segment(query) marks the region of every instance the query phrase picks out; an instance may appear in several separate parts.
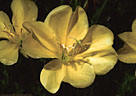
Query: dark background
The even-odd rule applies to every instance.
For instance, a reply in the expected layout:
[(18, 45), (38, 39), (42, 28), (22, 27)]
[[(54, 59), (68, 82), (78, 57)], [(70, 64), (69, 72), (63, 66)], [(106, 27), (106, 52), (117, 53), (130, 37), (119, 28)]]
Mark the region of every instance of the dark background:
[[(118, 62), (114, 68), (108, 74), (101, 76), (96, 76), (95, 82), (90, 86), (86, 88), (82, 89), (75, 88), (70, 85), (66, 83), (62, 83), (60, 88), (58, 92), (55, 94), (51, 94), (47, 92), (40, 83), (39, 78), (40, 80), (39, 75), (44, 65), (52, 59), (36, 59), (28, 58), (30, 59), (25, 58), (21, 53), (19, 56), (18, 62), (12, 66), (6, 66), (0, 63), (0, 92), (0, 96), (2, 96), (1, 94), (32, 94), (32, 96), (136, 96), (136, 79), (134, 75), (134, 73), (136, 69), (136, 65), (134, 64), (126, 64), (119, 61)], [(136, 17), (136, 0), (87, 0), (89, 1), (85, 9), (87, 13), (90, 25), (95, 24), (101, 24), (106, 26), (112, 30), (115, 38), (113, 47), (117, 50), (122, 47), (123, 43), (118, 37), (117, 35), (120, 33), (124, 32), (131, 31), (131, 26), (132, 22)], [(65, 4), (71, 5), (74, 9), (76, 5), (80, 5), (83, 6), (85, 1), (86, 0), (78, 0), (78, 2), (73, 2), (77, 0), (34, 0), (36, 3), (39, 9), (38, 20), (43, 21), (49, 12), (54, 8), (60, 5)], [(0, 0), (0, 10), (5, 12), (6, 13), (7, 13), (11, 20), (12, 15), (11, 8), (10, 10), (10, 5), (12, 0)]]

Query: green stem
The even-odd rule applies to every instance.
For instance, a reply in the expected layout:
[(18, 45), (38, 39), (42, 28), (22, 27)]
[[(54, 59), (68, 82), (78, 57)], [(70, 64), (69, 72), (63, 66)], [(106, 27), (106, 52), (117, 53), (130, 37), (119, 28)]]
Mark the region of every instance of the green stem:
[(86, 0), (83, 6), (84, 9), (87, 5), (88, 3), (88, 0)]
[(108, 2), (108, 0), (105, 0), (101, 7), (97, 9), (95, 13), (92, 17), (91, 25), (98, 22), (99, 19), (104, 9)]

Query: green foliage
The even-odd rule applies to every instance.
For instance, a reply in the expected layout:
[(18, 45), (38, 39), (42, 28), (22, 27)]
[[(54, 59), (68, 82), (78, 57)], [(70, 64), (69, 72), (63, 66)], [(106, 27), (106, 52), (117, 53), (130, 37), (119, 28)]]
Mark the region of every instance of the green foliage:
[(91, 25), (94, 24), (98, 23), (100, 17), (102, 13), (108, 2), (108, 0), (104, 0), (103, 4), (98, 8), (97, 7), (96, 11), (92, 17), (91, 21)]
[(135, 75), (133, 75), (126, 73), (126, 74), (124, 78), (123, 82), (120, 86), (118, 93), (119, 94), (115, 96), (130, 96), (128, 95), (132, 96), (129, 94), (131, 94), (135, 91), (136, 87), (136, 79)]
[(2, 74), (0, 75), (3, 75), (4, 78), (1, 78), (0, 83), (0, 85), (3, 87), (1, 88), (0, 88), (3, 92), (5, 88), (6, 89), (9, 83), (9, 75), (7, 71), (5, 66), (3, 66), (3, 70), (1, 70)]
[(88, 0), (85, 0), (83, 7), (84, 8), (87, 6), (88, 2)]

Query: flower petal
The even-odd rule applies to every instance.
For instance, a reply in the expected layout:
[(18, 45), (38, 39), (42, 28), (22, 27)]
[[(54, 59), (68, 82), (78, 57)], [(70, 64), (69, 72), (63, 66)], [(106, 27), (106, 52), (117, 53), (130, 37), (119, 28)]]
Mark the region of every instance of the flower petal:
[(1, 41), (0, 42), (0, 62), (6, 65), (11, 65), (17, 62), (18, 58), (18, 48), (16, 44), (13, 44), (5, 40)]
[(3, 32), (0, 32), (0, 39), (8, 39), (9, 38), (7, 33)]
[(41, 44), (45, 47), (50, 51), (55, 53), (58, 52), (58, 46), (55, 35), (52, 31), (48, 26), (45, 26), (47, 25), (41, 22), (26, 22), (23, 24), (24, 28), (33, 33), (34, 33), (34, 34)]
[(108, 48), (112, 46), (114, 37), (113, 38), (113, 34), (112, 31), (107, 28), (107, 27), (100, 25), (92, 25), (89, 29), (89, 30), (85, 38), (83, 39), (82, 44), (86, 44), (90, 46), (87, 50), (80, 54), (79, 54), (81, 57), (85, 55), (85, 56), (89, 54), (88, 53), (90, 54), (91, 52), (100, 51)]
[(77, 41), (75, 40), (82, 40), (84, 38), (88, 31), (89, 26), (88, 23), (88, 19), (86, 14), (84, 10), (84, 9), (79, 6), (76, 8), (76, 10), (73, 14), (71, 18), (71, 20), (69, 26), (69, 31), (67, 39), (67, 46), (71, 45), (75, 42)]
[[(104, 26), (100, 25), (95, 25), (91, 26), (91, 27), (89, 31), (92, 31), (92, 40), (91, 45), (89, 49), (90, 50), (96, 50), (94, 51), (99, 50), (106, 49), (107, 47), (112, 46), (114, 37), (113, 38), (113, 34), (111, 30)], [(87, 38), (89, 38), (88, 36)]]
[(42, 70), (40, 75), (40, 79), (41, 83), (44, 87), (46, 89), (50, 92), (52, 93), (56, 93), (60, 87), (62, 81), (65, 75), (65, 66), (62, 65), (62, 67), (60, 61), (56, 59), (50, 62), (46, 65), (45, 66)]
[[(79, 88), (83, 88), (87, 87), (93, 83), (95, 78), (95, 75), (94, 70), (92, 66), (86, 63), (82, 62), (74, 62), (76, 63), (72, 63), (69, 65), (66, 65), (66, 75), (63, 81), (69, 83), (73, 86)], [(72, 66), (71, 64), (73, 64)]]
[(49, 26), (56, 34), (56, 36), (58, 40), (60, 43), (61, 44), (65, 44), (67, 32), (69, 23), (72, 13), (72, 8), (70, 6), (66, 5), (61, 5), (63, 6), (60, 6), (52, 10), (48, 15), (45, 20), (45, 22), (48, 26), (49, 24)]
[(9, 32), (12, 31), (12, 26), (9, 19), (8, 15), (2, 11), (0, 11), (0, 38), (3, 38), (8, 39), (9, 38), (8, 35)]
[(134, 63), (135, 65), (136, 61), (136, 51), (134, 50), (126, 44), (123, 46), (124, 47), (118, 50), (119, 60), (126, 63)]
[(136, 18), (133, 22), (132, 27), (132, 32), (136, 32)]
[(132, 48), (135, 50), (136, 50), (136, 41), (135, 43), (136, 39), (136, 32), (125, 32), (118, 35), (125, 43), (126, 43)]
[(33, 58), (56, 58), (56, 57), (53, 53), (43, 46), (31, 36), (33, 35), (31, 33), (24, 41), (23, 39), (22, 46), (23, 54), (25, 54)]
[(95, 73), (99, 75), (104, 74), (105, 74), (111, 70), (113, 68), (117, 61), (117, 55), (115, 51), (112, 47), (113, 41), (113, 33), (107, 28), (101, 25), (93, 25), (89, 30), (89, 32), (82, 42), (83, 44), (91, 42), (90, 43), (90, 47), (82, 53), (79, 54), (75, 57), (77, 58), (81, 57), (86, 59), (84, 60), (88, 60), (86, 61), (93, 65)]
[(86, 35), (82, 41), (80, 42), (83, 44), (89, 44), (90, 43), (91, 45), (92, 39), (92, 33), (95, 28), (96, 27), (92, 27), (96, 25), (92, 25), (89, 29)]
[(36, 5), (35, 4), (32, 0), (13, 0), (11, 6), (11, 7), (13, 14), (12, 21), (14, 26), (17, 31), (18, 27), (20, 29), (22, 26), (23, 22), (28, 21), (32, 21), (36, 20), (38, 14), (38, 10)]
[(104, 50), (94, 52), (90, 53), (87, 53), (91, 55), (90, 56), (85, 58), (86, 61), (93, 65), (95, 73), (98, 75), (102, 75), (107, 73), (113, 68), (117, 61), (117, 55), (115, 51), (112, 47), (110, 47)]

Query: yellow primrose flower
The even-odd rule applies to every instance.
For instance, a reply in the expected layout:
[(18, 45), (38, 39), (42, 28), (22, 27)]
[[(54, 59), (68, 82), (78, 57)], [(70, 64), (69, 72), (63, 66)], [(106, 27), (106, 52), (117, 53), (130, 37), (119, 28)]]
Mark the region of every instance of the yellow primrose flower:
[[(119, 60), (125, 63), (134, 63), (135, 65), (136, 61), (136, 18), (133, 22), (132, 27), (132, 32), (125, 32), (118, 35), (125, 43), (123, 47), (122, 48), (118, 50), (119, 58)], [(135, 77), (136, 75), (136, 70), (135, 72)]]
[(132, 26), (132, 32), (125, 32), (118, 35), (125, 43), (123, 47), (124, 48), (119, 49), (118, 52), (119, 56), (119, 60), (126, 63), (136, 63), (136, 20), (134, 20)]
[(77, 88), (83, 88), (87, 87), (93, 83), (95, 78), (95, 75), (103, 75), (110, 71), (113, 68), (117, 61), (117, 55), (115, 51), (112, 47), (113, 41), (113, 33), (107, 28), (101, 25), (94, 25), (89, 28), (88, 25), (88, 21), (87, 16), (85, 12), (81, 7), (77, 7), (75, 11), (73, 13), (71, 7), (67, 5), (63, 5), (58, 7), (51, 11), (45, 20), (44, 23), (40, 22), (25, 22), (23, 25), (26, 29), (31, 31), (35, 34), (34, 35), (38, 40), (44, 47), (48, 52), (44, 53), (45, 54), (49, 54), (50, 57), (55, 59), (45, 65), (41, 72), (40, 76), (40, 80), (42, 84), (48, 91), (52, 93), (56, 93), (58, 90), (60, 86), (62, 81), (66, 82)]
[[(38, 55), (40, 52), (41, 53), (38, 48), (42, 49), (40, 45), (37, 41), (32, 38), (31, 34), (27, 34), (30, 33), (26, 31), (22, 26), (23, 22), (28, 21), (35, 21), (37, 17), (38, 11), (37, 7), (33, 1), (29, 0), (13, 0), (11, 6), (11, 7), (13, 14), (12, 21), (12, 25), (10, 22), (9, 18), (6, 13), (5, 13), (2, 11), (0, 11), (0, 62), (7, 65), (11, 65), (17, 62), (18, 56), (18, 50), (21, 50), (22, 53), (26, 55), (28, 55), (35, 58), (40, 56), (41, 58), (42, 54)], [(35, 50), (39, 52), (39, 53), (35, 53)], [(37, 47), (38, 46), (40, 47)]]

